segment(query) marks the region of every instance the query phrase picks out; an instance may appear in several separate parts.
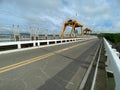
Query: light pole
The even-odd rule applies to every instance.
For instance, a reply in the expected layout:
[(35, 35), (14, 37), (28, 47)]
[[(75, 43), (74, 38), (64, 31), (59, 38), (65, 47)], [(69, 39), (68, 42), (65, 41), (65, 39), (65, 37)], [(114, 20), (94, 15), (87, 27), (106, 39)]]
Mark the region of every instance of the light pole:
[(19, 26), (18, 24), (15, 28), (15, 25), (12, 26), (14, 38), (15, 41), (19, 41), (20, 39)]

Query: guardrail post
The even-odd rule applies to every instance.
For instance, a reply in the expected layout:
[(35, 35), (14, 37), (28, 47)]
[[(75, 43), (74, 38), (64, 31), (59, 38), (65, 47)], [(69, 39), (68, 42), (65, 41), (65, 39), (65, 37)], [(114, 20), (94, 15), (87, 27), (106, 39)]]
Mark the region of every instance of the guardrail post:
[(57, 44), (57, 40), (55, 40), (55, 44)]
[(67, 40), (64, 41), (67, 42)]
[(120, 57), (120, 53), (118, 52), (116, 52), (117, 56)]
[(62, 44), (62, 39), (61, 42)]
[(114, 49), (112, 50), (115, 52), (118, 50)]
[(20, 49), (21, 49), (21, 44), (17, 44), (17, 48)]
[(108, 56), (107, 60), (105, 64), (107, 65), (106, 70), (109, 72), (113, 73), (111, 67), (112, 63), (109, 56)]
[(33, 46), (35, 47), (36, 46), (36, 42), (33, 42)]
[(49, 41), (47, 41), (47, 45), (49, 45)]
[(119, 51), (118, 53), (116, 49), (113, 49), (114, 53), (115, 52), (118, 57), (119, 57)]
[(77, 41), (76, 37), (75, 39), (75, 43)]
[(38, 40), (37, 45), (38, 43), (38, 48), (40, 46), (40, 42)]

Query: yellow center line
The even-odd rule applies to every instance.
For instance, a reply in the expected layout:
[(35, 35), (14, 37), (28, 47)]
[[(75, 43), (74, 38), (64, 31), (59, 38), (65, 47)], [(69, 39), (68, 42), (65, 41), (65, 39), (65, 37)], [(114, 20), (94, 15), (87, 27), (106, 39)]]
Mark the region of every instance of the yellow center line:
[(17, 63), (7, 66), (0, 68), (0, 73), (6, 72), (17, 68), (20, 67), (25, 66), (23, 65), (27, 65), (34, 62), (42, 60), (50, 56), (56, 55), (54, 54), (56, 53), (60, 53), (68, 50), (76, 47), (80, 45), (86, 44), (88, 42), (84, 42), (82, 43), (77, 45), (71, 46), (67, 48), (66, 48), (56, 51), (42, 55), (37, 57), (26, 60), (22, 61), (18, 63)]

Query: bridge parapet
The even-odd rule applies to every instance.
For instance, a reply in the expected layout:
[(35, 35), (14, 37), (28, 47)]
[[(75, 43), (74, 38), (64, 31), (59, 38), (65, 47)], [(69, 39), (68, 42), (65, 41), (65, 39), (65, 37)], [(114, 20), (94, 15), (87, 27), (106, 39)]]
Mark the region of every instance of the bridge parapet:
[(29, 49), (43, 47), (55, 45), (69, 43), (81, 41), (85, 41), (90, 40), (96, 38), (98, 38), (94, 36), (90, 38), (75, 38), (61, 39), (47, 40), (41, 40), (27, 41), (22, 41), (8, 42), (0, 42), (0, 52), (1, 50), (0, 54), (12, 52), (17, 51)]
[(106, 52), (105, 56), (106, 54), (107, 58), (106, 65), (107, 65), (106, 70), (109, 72), (113, 73), (115, 80), (115, 85), (116, 83), (115, 88), (115, 90), (120, 90), (120, 78), (119, 80), (120, 76), (120, 60), (119, 56), (120, 58), (120, 53), (118, 52), (117, 51), (117, 50), (112, 48), (112, 44), (111, 46), (108, 41), (104, 38), (104, 43)]

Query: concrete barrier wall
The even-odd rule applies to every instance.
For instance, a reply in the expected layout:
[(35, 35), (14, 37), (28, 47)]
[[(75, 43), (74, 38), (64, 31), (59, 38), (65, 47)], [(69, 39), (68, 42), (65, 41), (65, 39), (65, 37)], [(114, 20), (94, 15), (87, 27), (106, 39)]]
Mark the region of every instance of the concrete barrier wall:
[(90, 40), (95, 38), (97, 37), (93, 37), (89, 38), (75, 38), (65, 39), (61, 39), (47, 40), (41, 40), (27, 41), (21, 41), (7, 42), (0, 42), (0, 54), (8, 53), (13, 51), (17, 51), (29, 49), (36, 48), (44, 47), (54, 45), (63, 44), (75, 42), (82, 41)]
[(115, 90), (120, 90), (120, 58), (119, 60), (120, 55), (118, 51), (117, 53), (117, 50), (112, 48), (112, 44), (111, 46), (105, 38), (104, 37), (104, 42), (106, 53), (105, 55), (107, 56), (107, 60), (106, 65), (107, 65), (106, 70), (109, 72), (113, 73), (115, 80)]

